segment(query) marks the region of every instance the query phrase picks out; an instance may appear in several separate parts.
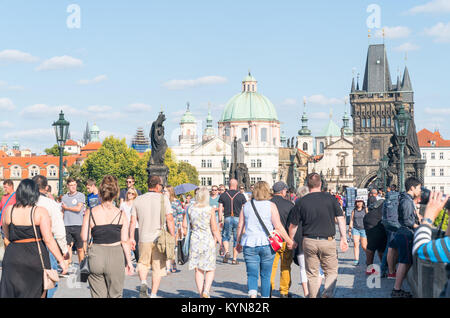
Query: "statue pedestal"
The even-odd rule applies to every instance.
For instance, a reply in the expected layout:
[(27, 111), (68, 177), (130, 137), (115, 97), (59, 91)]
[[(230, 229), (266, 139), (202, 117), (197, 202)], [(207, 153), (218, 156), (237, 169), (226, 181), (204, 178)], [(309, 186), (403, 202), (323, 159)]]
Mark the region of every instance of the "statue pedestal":
[(164, 186), (167, 186), (168, 184), (168, 180), (169, 168), (165, 165), (148, 165), (147, 169), (148, 177), (149, 178), (152, 176), (158, 176), (162, 178), (162, 182)]

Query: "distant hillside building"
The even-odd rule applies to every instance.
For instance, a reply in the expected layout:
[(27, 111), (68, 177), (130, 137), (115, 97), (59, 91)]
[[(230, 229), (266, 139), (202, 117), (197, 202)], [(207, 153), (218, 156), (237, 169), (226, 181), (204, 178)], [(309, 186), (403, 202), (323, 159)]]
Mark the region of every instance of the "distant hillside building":
[(144, 129), (140, 127), (137, 130), (136, 134), (133, 138), (132, 141), (131, 148), (135, 149), (137, 152), (142, 153), (146, 152), (146, 151), (150, 150), (150, 142), (148, 138), (144, 136)]

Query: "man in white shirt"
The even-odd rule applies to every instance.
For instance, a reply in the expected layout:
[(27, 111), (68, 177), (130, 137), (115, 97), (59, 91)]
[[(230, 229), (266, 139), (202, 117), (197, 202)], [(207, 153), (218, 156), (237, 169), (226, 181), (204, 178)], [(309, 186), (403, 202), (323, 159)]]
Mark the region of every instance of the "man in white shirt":
[[(55, 201), (48, 198), (46, 189), (48, 184), (47, 178), (41, 175), (36, 175), (32, 179), (38, 186), (40, 194), (41, 194), (38, 201), (36, 205), (40, 207), (44, 207), (48, 211), (51, 221), (51, 227), (53, 235), (63, 255), (66, 260), (68, 259), (68, 246), (66, 240), (66, 232), (63, 219), (63, 216), (60, 209), (58, 205)], [(49, 252), (52, 269), (58, 269), (58, 264), (52, 253)], [(49, 290), (46, 297), (51, 299), (56, 290), (57, 285), (54, 289)]]

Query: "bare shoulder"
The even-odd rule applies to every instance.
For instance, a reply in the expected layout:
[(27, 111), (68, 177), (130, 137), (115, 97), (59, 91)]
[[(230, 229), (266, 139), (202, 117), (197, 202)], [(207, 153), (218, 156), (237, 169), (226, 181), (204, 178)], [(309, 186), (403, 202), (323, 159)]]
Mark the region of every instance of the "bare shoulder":
[(36, 214), (41, 215), (49, 215), (49, 214), (48, 210), (44, 207), (40, 206), (37, 206), (35, 209)]

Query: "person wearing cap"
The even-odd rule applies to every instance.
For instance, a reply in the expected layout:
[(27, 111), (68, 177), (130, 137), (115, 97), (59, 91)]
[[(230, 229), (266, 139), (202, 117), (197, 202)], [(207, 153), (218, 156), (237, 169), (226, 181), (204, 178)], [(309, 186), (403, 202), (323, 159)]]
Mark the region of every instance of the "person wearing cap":
[(366, 252), (367, 246), (367, 236), (364, 228), (364, 224), (363, 220), (368, 210), (365, 205), (364, 200), (358, 197), (355, 203), (355, 208), (351, 214), (349, 228), (349, 237), (351, 233), (352, 238), (353, 236), (354, 248), (354, 255), (355, 259), (352, 265), (357, 266), (359, 263), (359, 252), (360, 242), (362, 247), (365, 253)]
[[(286, 246), (286, 242), (284, 242), (282, 248), (277, 251), (273, 263), (271, 277), (271, 290), (274, 290), (275, 284), (275, 278), (277, 271), (279, 261), (281, 261), (280, 270), (280, 298), (286, 298), (290, 297), (289, 290), (291, 283), (291, 266), (293, 257), (292, 254), (292, 250), (289, 250)], [(294, 205), (291, 201), (285, 199), (288, 188), (284, 182), (280, 181), (273, 184), (273, 197), (271, 200), (276, 206), (279, 212), (281, 222), (284, 228), (288, 231), (287, 226), (287, 222), (289, 214)]]

